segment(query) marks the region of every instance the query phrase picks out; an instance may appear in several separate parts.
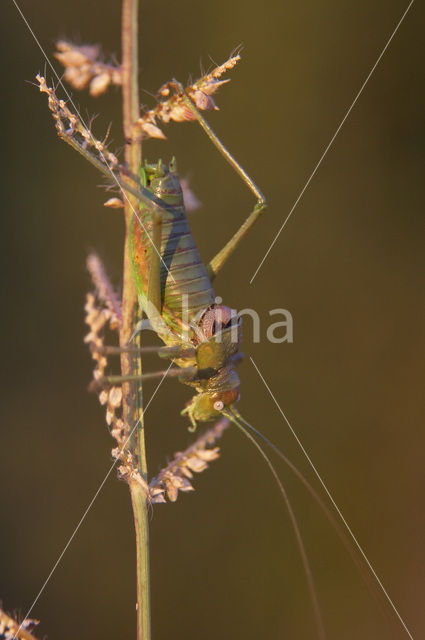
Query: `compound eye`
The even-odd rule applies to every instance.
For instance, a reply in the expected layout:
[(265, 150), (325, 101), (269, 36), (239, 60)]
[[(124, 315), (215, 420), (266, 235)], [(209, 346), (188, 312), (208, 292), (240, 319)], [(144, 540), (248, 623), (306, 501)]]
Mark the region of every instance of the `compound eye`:
[(224, 407), (224, 403), (220, 400), (214, 402), (214, 409), (217, 411), (222, 411)]

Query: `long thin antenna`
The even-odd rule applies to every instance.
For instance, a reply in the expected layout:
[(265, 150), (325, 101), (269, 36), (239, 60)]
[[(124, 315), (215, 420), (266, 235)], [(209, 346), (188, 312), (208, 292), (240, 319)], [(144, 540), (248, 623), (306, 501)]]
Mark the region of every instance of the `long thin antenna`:
[(266, 462), (275, 479), (286, 505), (287, 509), (295, 535), (306, 577), (315, 617), (318, 636), (321, 640), (326, 640), (326, 636), (316, 590), (314, 583), (311, 569), (300, 531), (293, 509), (286, 491), (271, 461), (261, 446), (242, 424), (237, 420), (237, 416), (231, 410), (221, 412), (224, 416), (233, 422), (252, 443)]
[(272, 442), (251, 424), (233, 407), (233, 412), (242, 423), (260, 438), (280, 457), (302, 483), (321, 509), (334, 529), (359, 571), (373, 597), (378, 601), (383, 610), (383, 612), (388, 621), (387, 607), (385, 607), (386, 601), (372, 576), (364, 565), (353, 547), (352, 541), (338, 521), (327, 506), (321, 497), (301, 472), (283, 452)]

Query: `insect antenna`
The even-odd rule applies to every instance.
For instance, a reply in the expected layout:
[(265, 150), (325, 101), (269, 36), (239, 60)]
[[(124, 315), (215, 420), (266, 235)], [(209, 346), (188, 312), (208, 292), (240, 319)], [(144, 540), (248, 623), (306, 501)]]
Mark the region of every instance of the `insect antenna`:
[(308, 491), (329, 521), (360, 573), (369, 591), (379, 604), (389, 623), (387, 602), (374, 577), (367, 569), (353, 547), (351, 537), (346, 533), (344, 529), (325, 503), (321, 497), (302, 473), (280, 449), (257, 429), (244, 419), (242, 415), (233, 407), (232, 411), (239, 421), (254, 433), (276, 453), (284, 462), (301, 482)]
[(265, 452), (262, 447), (248, 430), (239, 421), (240, 415), (230, 410), (222, 411), (224, 416), (231, 420), (253, 444), (265, 461), (274, 477), (285, 503), (297, 543), (307, 581), (315, 618), (318, 637), (322, 640), (326, 640), (326, 636), (316, 590), (310, 565), (296, 517), (286, 491), (270, 459)]

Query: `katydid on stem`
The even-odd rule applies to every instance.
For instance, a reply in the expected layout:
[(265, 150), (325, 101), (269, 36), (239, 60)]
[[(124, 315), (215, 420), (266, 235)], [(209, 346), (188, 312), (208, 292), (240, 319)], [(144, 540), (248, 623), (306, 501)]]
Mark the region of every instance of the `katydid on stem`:
[[(211, 281), (221, 269), (266, 207), (265, 200), (259, 189), (222, 144), (189, 98), (183, 94), (183, 100), (217, 148), (258, 198), (256, 206), (245, 222), (219, 253), (205, 266), (202, 261), (190, 230), (185, 210), (182, 191), (174, 158), (168, 167), (160, 161), (155, 165), (145, 164), (141, 169), (141, 184), (151, 192), (157, 202), (161, 202), (161, 211), (154, 210), (148, 205), (140, 204), (137, 218), (133, 217), (130, 238), (130, 251), (136, 288), (141, 309), (160, 338), (172, 351), (169, 355), (181, 371), (170, 369), (168, 373), (177, 373), (181, 381), (193, 387), (197, 392), (182, 413), (187, 414), (191, 422), (190, 430), (195, 430), (198, 422), (210, 421), (223, 415), (231, 419), (260, 452), (273, 473), (288, 510), (299, 548), (314, 608), (318, 637), (326, 638), (316, 592), (307, 556), (297, 522), (286, 492), (271, 462), (259, 444), (238, 419), (232, 405), (238, 400), (240, 382), (235, 366), (241, 356), (239, 349), (241, 341), (241, 320), (231, 308), (217, 303)], [(182, 349), (176, 356), (175, 347)]]
[[(200, 108), (207, 108), (209, 95), (224, 81), (217, 80), (222, 73), (233, 66), (235, 56), (186, 90), (176, 81), (165, 84), (158, 94), (165, 99), (135, 125), (135, 136), (147, 131), (159, 137), (156, 120), (196, 120), (217, 149), (254, 194), (257, 202), (245, 221), (222, 249), (207, 264), (203, 263), (189, 227), (175, 159), (170, 162), (144, 163), (139, 169), (139, 175), (132, 175), (103, 144), (96, 140), (80, 121), (55, 94), (42, 77), (37, 77), (41, 91), (47, 94), (60, 137), (81, 153), (122, 191), (123, 198), (128, 193), (136, 197), (138, 203), (131, 221), (129, 249), (133, 275), (140, 311), (147, 317), (134, 327), (133, 337), (149, 323), (165, 346), (136, 348), (131, 342), (121, 347), (104, 346), (104, 354), (156, 352), (159, 357), (170, 359), (174, 367), (140, 376), (142, 381), (162, 376), (175, 377), (195, 390), (195, 394), (181, 413), (189, 417), (191, 431), (195, 430), (198, 424), (224, 416), (234, 423), (255, 446), (271, 470), (285, 503), (297, 542), (313, 607), (318, 638), (326, 637), (311, 570), (299, 528), (286, 491), (271, 461), (255, 437), (259, 437), (278, 454), (307, 488), (329, 519), (346, 546), (352, 548), (348, 537), (316, 492), (293, 464), (268, 440), (242, 417), (234, 406), (239, 398), (240, 382), (236, 367), (241, 358), (241, 321), (236, 312), (215, 297), (212, 282), (266, 208), (265, 198), (254, 182), (219, 140), (200, 112)], [(137, 375), (96, 377), (94, 385), (101, 388), (133, 380), (141, 380)]]

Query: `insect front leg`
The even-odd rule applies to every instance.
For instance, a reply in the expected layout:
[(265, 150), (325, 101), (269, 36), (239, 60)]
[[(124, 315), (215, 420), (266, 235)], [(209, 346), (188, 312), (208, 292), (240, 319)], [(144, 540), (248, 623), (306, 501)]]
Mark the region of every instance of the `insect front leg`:
[(167, 359), (168, 358), (174, 359), (175, 358), (193, 358), (196, 353), (196, 349), (186, 349), (179, 346), (158, 346), (136, 347), (129, 345), (124, 347), (118, 346), (105, 346), (99, 349), (99, 352), (106, 355), (119, 355), (122, 353), (138, 354), (143, 355), (151, 353), (155, 353), (158, 357)]
[(163, 377), (172, 378), (177, 377), (182, 383), (194, 377), (198, 371), (197, 367), (193, 366), (189, 366), (183, 368), (177, 367), (159, 371), (150, 372), (140, 375), (135, 374), (126, 376), (118, 375), (105, 376), (93, 381), (90, 386), (90, 390), (96, 390), (102, 387), (120, 384), (127, 382), (144, 382), (150, 380), (158, 379)]

